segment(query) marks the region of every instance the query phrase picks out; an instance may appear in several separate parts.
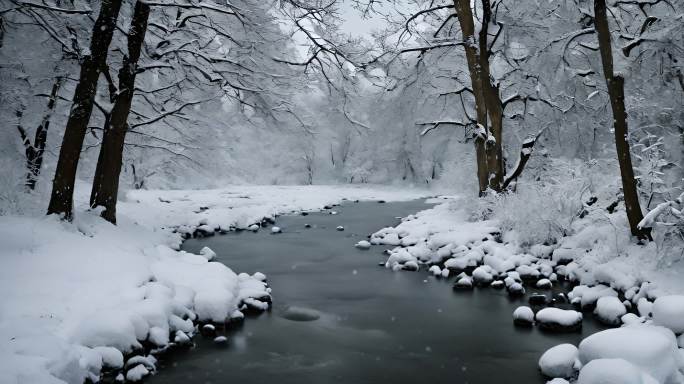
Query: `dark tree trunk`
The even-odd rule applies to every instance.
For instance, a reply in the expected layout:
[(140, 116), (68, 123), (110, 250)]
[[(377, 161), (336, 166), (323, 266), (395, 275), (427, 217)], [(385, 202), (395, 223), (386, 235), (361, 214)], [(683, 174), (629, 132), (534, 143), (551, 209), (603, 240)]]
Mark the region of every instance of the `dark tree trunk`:
[(481, 0), (483, 13), (481, 22), (482, 26), (479, 32), (478, 41), (481, 72), (484, 96), (484, 100), (489, 120), (489, 135), (486, 146), (489, 188), (497, 192), (501, 192), (505, 169), (504, 167), (502, 146), (503, 142), (502, 131), (503, 133), (503, 107), (500, 98), (498, 86), (492, 84), (490, 76), (489, 51), (488, 39), (489, 33), (489, 27), (492, 15), (491, 5), (489, 0)]
[(128, 129), (127, 122), (134, 93), (135, 80), (137, 71), (137, 63), (139, 59), (146, 31), (150, 9), (148, 5), (138, 0), (135, 5), (135, 9), (128, 35), (128, 54), (124, 56), (121, 69), (119, 71), (119, 88), (109, 121), (109, 127), (105, 127), (90, 199), (91, 207), (104, 207), (101, 216), (112, 223), (116, 223), (116, 205), (118, 194), (119, 180), (123, 159), (123, 152), (126, 133)]
[(471, 43), (475, 41), (475, 34), (473, 17), (470, 5), (470, 0), (454, 0), (454, 5), (461, 29), (462, 33), (463, 45), (466, 55), (473, 93), (475, 100), (477, 120), (479, 127), (475, 130), (474, 137), (474, 141), (476, 152), (477, 171), (479, 190), (480, 196), (485, 193), (489, 185), (489, 174), (485, 142), (488, 135), (488, 124), (485, 88), (481, 59), (478, 48)]
[[(59, 76), (53, 85), (48, 101), (47, 109), (41, 123), (36, 130), (33, 143), (28, 137), (25, 131), (21, 126), (21, 124), (17, 125), (25, 150), (27, 172), (25, 184), (29, 190), (34, 190), (42, 167), (43, 158), (51, 116), (53, 114), (57, 98), (58, 91), (61, 86), (63, 79)], [(17, 116), (20, 120), (22, 112), (18, 111)]]
[(615, 140), (622, 182), (625, 206), (632, 235), (642, 239), (650, 239), (650, 228), (638, 228), (638, 224), (643, 218), (631, 158), (630, 148), (628, 140), (628, 129), (624, 98), (624, 77), (614, 74), (611, 38), (607, 16), (607, 9), (605, 0), (594, 0), (595, 22), (604, 75), (608, 90), (613, 116)]
[(100, 72), (105, 65), (109, 47), (115, 29), (119, 11), (121, 6), (121, 0), (102, 0), (98, 17), (94, 25), (90, 45), (90, 54), (85, 56), (81, 65), (80, 76), (73, 98), (73, 103), (67, 123), (64, 135), (53, 182), (53, 187), (47, 213), (64, 215), (65, 219), (71, 219), (73, 207), (73, 194), (77, 168), (81, 150), (92, 111)]

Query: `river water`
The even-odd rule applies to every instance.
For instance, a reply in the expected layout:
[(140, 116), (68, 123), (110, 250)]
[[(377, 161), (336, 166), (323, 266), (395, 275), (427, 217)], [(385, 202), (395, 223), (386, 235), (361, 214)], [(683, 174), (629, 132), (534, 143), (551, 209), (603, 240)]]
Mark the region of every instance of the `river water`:
[[(270, 312), (246, 319), (243, 325), (227, 332), (228, 342), (226, 346), (215, 345), (211, 338), (196, 337), (196, 348), (167, 354), (160, 361), (160, 372), (148, 382), (169, 384), (204, 383), (350, 383), (457, 383), (461, 384), (510, 383), (545, 383), (537, 368), (537, 360), (547, 348), (565, 342), (576, 344), (585, 336), (602, 328), (589, 316), (585, 318), (582, 333), (550, 334), (534, 329), (522, 329), (513, 326), (512, 313), (516, 307), (527, 303), (527, 298), (509, 299), (506, 292), (487, 288), (466, 292), (452, 290), (453, 279), (445, 280), (429, 276), (424, 269), (418, 272), (393, 272), (377, 265), (385, 260), (380, 245), (364, 251), (354, 248), (354, 244), (379, 228), (398, 224), (397, 216), (404, 216), (429, 207), (420, 201), (381, 204), (376, 202), (346, 203), (333, 209), (339, 214), (320, 213), (279, 217), (276, 224), (284, 230), (281, 234), (271, 234), (269, 230), (230, 233), (226, 235), (186, 241), (183, 248), (194, 253), (204, 246), (210, 246), (218, 255), (218, 259), (236, 271), (252, 273), (259, 271), (265, 273), (273, 290), (273, 306)], [(342, 224), (344, 231), (335, 230)]]

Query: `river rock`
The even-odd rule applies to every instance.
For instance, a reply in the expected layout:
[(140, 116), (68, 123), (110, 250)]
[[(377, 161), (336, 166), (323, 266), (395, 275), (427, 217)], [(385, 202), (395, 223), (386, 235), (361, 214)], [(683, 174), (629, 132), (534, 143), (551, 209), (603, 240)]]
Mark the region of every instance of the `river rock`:
[(580, 366), (578, 348), (571, 344), (560, 344), (549, 349), (540, 357), (538, 364), (541, 371), (545, 376), (552, 378), (569, 378), (575, 375)]
[(513, 297), (519, 297), (524, 295), (525, 293), (525, 289), (522, 285), (521, 283), (516, 282), (508, 286), (508, 294)]
[(535, 294), (530, 295), (528, 299), (529, 304), (535, 306), (541, 306), (546, 305), (549, 301), (548, 297), (547, 296), (543, 294), (539, 294), (535, 293)]
[(548, 279), (541, 279), (537, 281), (536, 286), (539, 289), (548, 289), (552, 288), (552, 282)]
[(401, 267), (402, 270), (409, 271), (418, 271), (419, 269), (418, 263), (412, 260), (404, 263)]
[(226, 336), (218, 336), (213, 339), (213, 342), (218, 345), (226, 345), (228, 342), (228, 340)]
[(544, 330), (558, 332), (566, 332), (575, 331), (581, 329), (583, 314), (573, 310), (564, 310), (559, 308), (549, 307), (541, 310), (536, 314), (536, 321), (540, 328)]
[(472, 290), (473, 288), (473, 282), (471, 278), (467, 276), (463, 276), (455, 283), (453, 288), (457, 290)]
[(513, 313), (514, 324), (518, 326), (532, 326), (534, 322), (534, 313), (530, 307), (525, 306), (521, 306), (516, 309)]
[(247, 229), (251, 231), (255, 232), (259, 230), (259, 226), (257, 224), (254, 224), (250, 225)]
[(271, 229), (271, 233), (276, 234), (282, 233), (282, 229), (281, 228), (277, 226), (273, 226)]
[(199, 253), (200, 255), (205, 257), (208, 261), (211, 261), (215, 259), (216, 257), (216, 253), (210, 248), (206, 246), (202, 248)]
[(337, 226), (336, 229), (338, 231), (344, 231), (345, 227), (344, 229), (344, 226)]
[(370, 242), (365, 240), (362, 240), (355, 244), (355, 247), (359, 249), (366, 250), (371, 248), (371, 246)]
[(490, 288), (491, 287), (495, 289), (503, 289), (505, 285), (503, 281), (501, 280), (495, 280), (490, 284)]
[(597, 299), (596, 306), (594, 313), (601, 322), (608, 325), (617, 325), (621, 324), (621, 317), (627, 313), (627, 310), (622, 302), (617, 297), (611, 296), (607, 296)]

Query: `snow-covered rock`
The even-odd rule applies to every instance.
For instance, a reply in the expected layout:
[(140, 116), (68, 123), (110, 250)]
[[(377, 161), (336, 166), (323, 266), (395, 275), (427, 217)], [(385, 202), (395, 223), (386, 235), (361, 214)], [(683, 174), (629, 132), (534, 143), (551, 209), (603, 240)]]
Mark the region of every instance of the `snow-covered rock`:
[(200, 250), (199, 254), (203, 256), (209, 261), (213, 261), (216, 257), (216, 253), (210, 248), (206, 246)]
[(520, 306), (514, 310), (513, 314), (514, 324), (524, 326), (530, 326), (534, 323), (534, 319), (535, 315), (531, 308), (526, 306)]
[(677, 374), (679, 358), (676, 339), (672, 331), (664, 327), (640, 324), (605, 330), (591, 335), (583, 340), (579, 346), (579, 357), (582, 364), (586, 365), (594, 360), (603, 359), (623, 359), (654, 378), (656, 383), (664, 384), (672, 382)]
[(228, 343), (228, 340), (226, 336), (222, 336), (222, 335), (214, 338), (213, 341), (214, 343), (220, 345), (224, 345)]
[(469, 290), (473, 288), (473, 283), (472, 279), (468, 276), (462, 276), (454, 285), (454, 289), (463, 290)]
[(338, 231), (344, 231), (345, 227), (344, 229), (344, 226), (337, 226), (336, 229)]
[(127, 371), (126, 376), (126, 380), (132, 382), (136, 382), (142, 380), (145, 376), (149, 375), (150, 371), (142, 364), (140, 364)]
[(525, 289), (522, 285), (521, 283), (515, 282), (509, 286), (507, 287), (509, 295), (512, 296), (523, 296), (525, 293)]
[(619, 325), (621, 322), (621, 317), (627, 313), (627, 310), (622, 302), (617, 297), (611, 296), (604, 296), (597, 300), (594, 312), (598, 319), (602, 322), (609, 325)]
[(540, 328), (551, 331), (571, 331), (576, 330), (581, 327), (583, 317), (581, 313), (573, 310), (564, 310), (559, 308), (549, 307), (537, 312), (535, 318)]
[(579, 358), (578, 360), (579, 353), (578, 348), (571, 344), (560, 344), (549, 349), (543, 354), (539, 360), (538, 364), (541, 371), (545, 376), (553, 378), (571, 378), (580, 367)]
[(255, 224), (251, 224), (253, 225), (250, 225), (247, 229), (254, 232), (257, 232), (259, 229), (260, 228), (259, 225)]
[(552, 287), (552, 283), (549, 279), (545, 278), (537, 281), (536, 286), (539, 289), (549, 289)]
[(282, 229), (281, 228), (277, 226), (273, 226), (271, 229), (271, 233), (276, 234), (282, 233)]
[(652, 311), (654, 324), (661, 325), (668, 328), (678, 335), (684, 333), (684, 295), (669, 295), (667, 296), (662, 296), (657, 298), (653, 304)]
[(574, 287), (572, 291), (568, 295), (569, 299), (574, 303), (577, 302), (583, 308), (594, 306), (598, 299), (605, 296), (613, 296), (617, 297), (618, 293), (610, 287), (600, 284), (595, 286), (591, 286), (581, 285)]
[(441, 276), (442, 271), (439, 266), (435, 265), (432, 265), (428, 270), (428, 272), (432, 274), (434, 276)]
[(403, 264), (402, 269), (402, 270), (413, 271), (417, 271), (419, 270), (419, 266), (417, 262), (413, 260), (410, 260)]
[(494, 278), (491, 272), (491, 267), (484, 265), (486, 266), (481, 266), (476, 268), (472, 273), (472, 277), (475, 284), (482, 285), (487, 285), (492, 282)]
[(660, 384), (654, 379), (637, 367), (624, 359), (614, 358), (594, 359), (581, 369), (578, 379), (577, 384)]
[(371, 244), (370, 242), (365, 240), (361, 240), (355, 244), (355, 247), (359, 249), (366, 250), (371, 248)]

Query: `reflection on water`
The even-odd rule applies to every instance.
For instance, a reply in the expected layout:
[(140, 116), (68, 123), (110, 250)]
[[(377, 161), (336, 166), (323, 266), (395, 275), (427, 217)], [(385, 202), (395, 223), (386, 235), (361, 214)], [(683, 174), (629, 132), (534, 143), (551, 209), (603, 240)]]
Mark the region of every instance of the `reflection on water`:
[[(273, 311), (246, 320), (242, 326), (229, 331), (229, 345), (223, 348), (200, 336), (196, 337), (197, 349), (172, 353), (162, 359), (160, 372), (148, 382), (169, 384), (192, 383), (354, 383), (544, 383), (536, 365), (539, 357), (547, 348), (562, 342), (578, 343), (582, 336), (596, 331), (598, 326), (590, 319), (585, 320), (583, 333), (554, 335), (513, 327), (511, 314), (517, 306), (526, 303), (526, 299), (510, 300), (504, 291), (477, 289), (472, 292), (454, 292), (451, 288), (452, 280), (437, 279), (424, 272), (392, 272), (377, 265), (384, 259), (382, 246), (360, 251), (353, 245), (375, 230), (397, 223), (396, 216), (405, 216), (427, 207), (421, 202), (389, 203), (345, 203), (336, 209), (338, 215), (322, 214), (278, 217), (278, 225), (285, 232), (274, 235), (268, 231), (235, 233), (187, 242), (184, 249), (195, 252), (205, 245), (216, 251), (220, 260), (238, 272), (265, 272), (273, 289)], [(345, 231), (336, 231), (338, 225), (345, 226)]]

